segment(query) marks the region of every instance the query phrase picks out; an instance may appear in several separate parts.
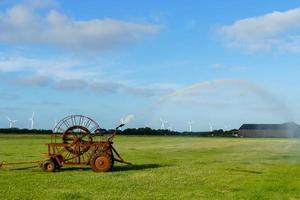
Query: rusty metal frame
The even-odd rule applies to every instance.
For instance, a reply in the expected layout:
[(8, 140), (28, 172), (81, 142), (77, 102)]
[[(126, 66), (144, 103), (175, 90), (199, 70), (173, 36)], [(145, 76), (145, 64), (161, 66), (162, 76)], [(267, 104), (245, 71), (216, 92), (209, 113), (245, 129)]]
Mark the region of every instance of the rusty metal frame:
[[(98, 136), (97, 131), (100, 127), (95, 121), (82, 115), (75, 115), (73, 116), (69, 116), (61, 120), (54, 129), (51, 138), (51, 142), (47, 144), (46, 143), (48, 151), (46, 154), (46, 157), (54, 162), (61, 167), (65, 165), (86, 165), (90, 164), (91, 157), (98, 153), (104, 153), (110, 156), (114, 161), (127, 164), (132, 164), (124, 160), (113, 146), (112, 140), (116, 136), (118, 129), (125, 125), (122, 124), (115, 128), (115, 130), (112, 135), (105, 140), (99, 140)], [(78, 128), (84, 131), (89, 134), (92, 139), (88, 141), (83, 141), (81, 137), (77, 141), (77, 136), (73, 137), (72, 143), (69, 143), (64, 140), (65, 134), (68, 134), (68, 131)], [(32, 164), (36, 163), (41, 166), (43, 165), (43, 161), (31, 161), (29, 162), (17, 162), (13, 163), (3, 162), (0, 163), (0, 170), (4, 166), (11, 165)], [(58, 137), (62, 139), (62, 143), (57, 142)], [(66, 132), (59, 133), (62, 129)], [(84, 149), (87, 151), (80, 151), (80, 149)], [(64, 126), (65, 130), (60, 127)], [(69, 150), (71, 149), (76, 149), (73, 151)], [(89, 126), (92, 124), (92, 127)]]

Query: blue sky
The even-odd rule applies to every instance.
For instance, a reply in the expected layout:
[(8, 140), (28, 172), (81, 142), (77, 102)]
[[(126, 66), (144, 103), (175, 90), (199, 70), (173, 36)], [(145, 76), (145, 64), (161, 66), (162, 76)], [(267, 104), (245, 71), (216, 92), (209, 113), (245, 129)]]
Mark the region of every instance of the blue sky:
[(127, 127), (138, 127), (148, 125), (154, 128), (160, 128), (160, 117), (168, 122), (167, 127), (179, 130), (188, 130), (188, 121), (194, 121), (193, 130), (209, 130), (209, 122), (216, 128), (238, 127), (243, 123), (280, 123), (290, 121), (300, 122), (299, 109), (299, 86), (300, 36), (300, 5), (295, 1), (254, 1), (121, 1), (76, 1), (30, 0), (18, 1), (2, 0), (0, 4), (0, 127), (8, 127), (7, 116), (18, 120), (16, 127), (30, 127), (29, 119), (32, 112), (36, 113), (36, 128), (51, 128), (54, 122), (69, 114), (85, 114), (95, 119), (103, 128), (112, 128), (121, 118), (133, 112), (135, 118)]

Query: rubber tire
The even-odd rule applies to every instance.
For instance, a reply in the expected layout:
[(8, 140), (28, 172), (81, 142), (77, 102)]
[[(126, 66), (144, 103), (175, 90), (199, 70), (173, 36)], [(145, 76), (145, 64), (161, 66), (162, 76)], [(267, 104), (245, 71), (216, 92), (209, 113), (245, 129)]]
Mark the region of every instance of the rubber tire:
[(56, 170), (56, 166), (54, 162), (51, 160), (47, 160), (43, 162), (42, 165), (42, 170), (45, 172), (54, 172)]
[(111, 170), (112, 169), (113, 161), (113, 157), (105, 153), (101, 153), (103, 154), (95, 154), (92, 158), (90, 164), (93, 171), (98, 172), (107, 172)]

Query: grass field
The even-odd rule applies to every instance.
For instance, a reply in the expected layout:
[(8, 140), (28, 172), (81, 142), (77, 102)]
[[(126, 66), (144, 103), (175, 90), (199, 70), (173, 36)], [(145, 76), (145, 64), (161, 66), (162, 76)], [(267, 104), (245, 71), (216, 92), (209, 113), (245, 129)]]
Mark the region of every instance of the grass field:
[[(96, 173), (87, 168), (67, 168), (55, 173), (46, 173), (37, 168), (22, 170), (0, 170), (0, 199), (135, 199), (266, 199), (291, 200), (300, 199), (300, 140), (284, 139), (256, 139), (234, 138), (208, 138), (186, 137), (154, 137), (118, 136), (115, 141), (115, 146), (126, 160), (131, 161), (135, 165), (129, 166), (118, 164), (114, 167), (114, 171), (107, 173)], [(49, 142), (49, 136), (0, 135), (0, 160), (11, 161), (26, 161), (43, 159), (43, 155), (46, 151), (45, 143)]]

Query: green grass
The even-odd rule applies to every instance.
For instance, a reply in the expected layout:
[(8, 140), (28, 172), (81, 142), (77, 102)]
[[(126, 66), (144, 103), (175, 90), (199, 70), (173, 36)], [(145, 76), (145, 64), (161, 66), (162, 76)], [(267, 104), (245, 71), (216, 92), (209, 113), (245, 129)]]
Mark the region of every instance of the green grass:
[[(256, 139), (234, 138), (208, 138), (186, 137), (130, 137), (118, 136), (115, 141), (115, 146), (126, 160), (130, 161), (135, 165), (129, 166), (118, 164), (114, 167), (114, 171), (107, 173), (96, 173), (87, 168), (67, 168), (55, 173), (46, 173), (37, 168), (22, 170), (0, 170), (0, 199), (119, 199), (259, 199), (276, 199), (280, 200), (289, 199), (300, 199), (300, 140), (284, 139)], [(43, 155), (46, 151), (45, 143), (49, 142), (49, 136), (0, 135), (0, 160), (11, 161), (26, 161), (43, 159)]]

